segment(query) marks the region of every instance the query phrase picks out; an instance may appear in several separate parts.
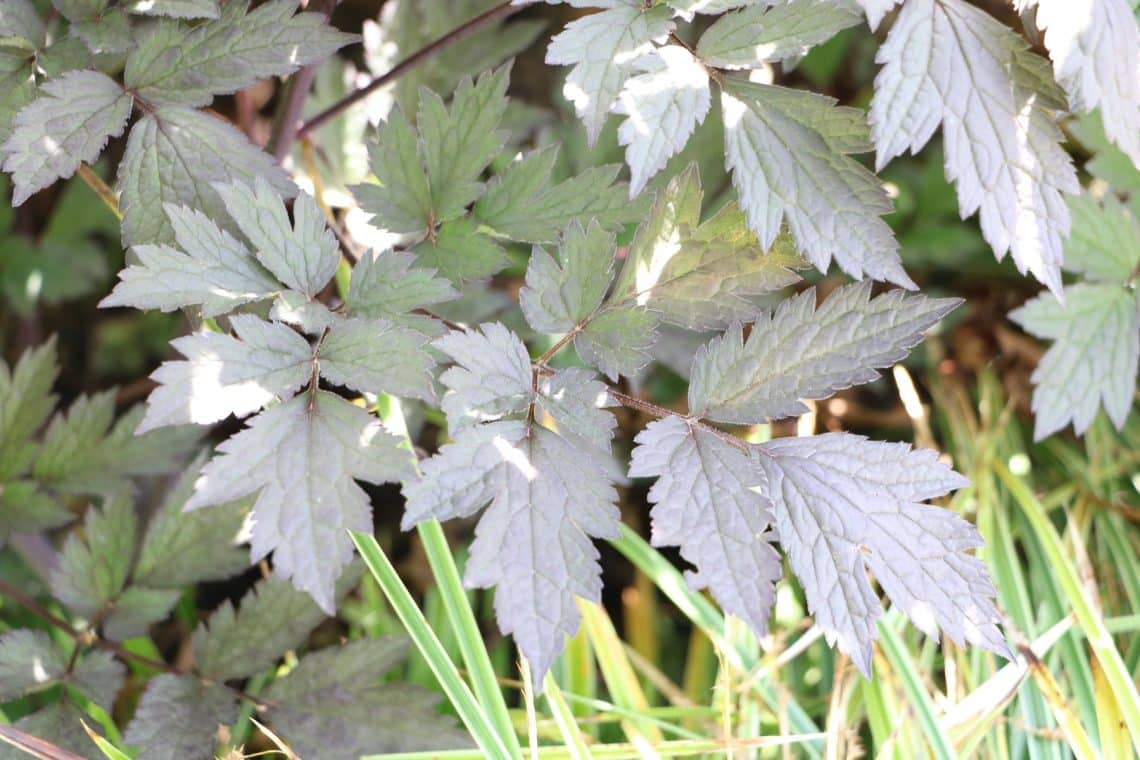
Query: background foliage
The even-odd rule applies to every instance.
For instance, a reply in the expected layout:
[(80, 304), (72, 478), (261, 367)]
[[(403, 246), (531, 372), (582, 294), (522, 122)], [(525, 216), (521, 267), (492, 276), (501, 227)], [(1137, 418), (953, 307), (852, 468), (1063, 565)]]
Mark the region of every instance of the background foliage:
[[(1090, 2), (1077, 24), (1058, 2), (789, 0), (785, 3), (597, 1), (517, 7), (478, 0), (328, 2), (176, 0), (0, 0), (0, 181), (15, 207), (0, 204), (0, 757), (241, 757), (263, 752), (302, 757), (852, 757), (1132, 757), (1140, 746), (1140, 550), (1135, 395), (1140, 319), (1134, 282), (1140, 258), (1140, 69), (1133, 11), (1124, 0)], [(864, 552), (832, 586), (810, 526)], [(951, 571), (901, 558), (928, 540)], [(906, 519), (871, 529), (884, 502)], [(760, 472), (771, 490), (757, 495), (745, 473)], [(922, 288), (916, 296), (868, 280)]]

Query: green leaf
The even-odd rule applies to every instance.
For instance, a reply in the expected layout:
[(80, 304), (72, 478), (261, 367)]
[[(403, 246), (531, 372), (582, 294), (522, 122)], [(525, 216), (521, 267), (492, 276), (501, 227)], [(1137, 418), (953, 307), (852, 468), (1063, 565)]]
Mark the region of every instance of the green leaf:
[(78, 689), (82, 694), (105, 710), (110, 711), (125, 681), (126, 667), (116, 659), (112, 653), (104, 650), (91, 650), (78, 659), (68, 678), (68, 683)]
[(1034, 438), (1040, 440), (1072, 423), (1076, 432), (1081, 435), (1089, 428), (1102, 405), (1117, 429), (1121, 429), (1132, 407), (1140, 358), (1140, 304), (1133, 290), (1117, 284), (1093, 284), (1081, 283), (1064, 288), (1065, 303), (1061, 304), (1049, 293), (1043, 293), (1010, 314), (1010, 318), (1037, 337), (1054, 341), (1031, 377), (1034, 384), (1032, 407), (1035, 414)]
[(1140, 225), (1134, 215), (1109, 192), (1100, 203), (1087, 193), (1069, 198), (1069, 206), (1072, 217), (1072, 231), (1064, 246), (1064, 268), (1077, 272), (1094, 281), (1116, 283), (1122, 283), (1133, 279), (1140, 264)]
[(369, 753), (451, 749), (471, 746), (470, 737), (455, 726), (452, 719), (435, 711), (438, 695), (410, 684), (383, 682), (384, 674), (403, 661), (407, 650), (407, 640), (392, 638), (379, 639), (364, 638), (307, 654), (286, 677), (275, 680), (263, 694), (273, 705), (267, 716), (300, 756), (350, 760)]
[(479, 231), (475, 222), (467, 216), (440, 225), (435, 240), (424, 240), (411, 249), (421, 266), (434, 269), (453, 283), (485, 279), (497, 273), (510, 264), (510, 260), (505, 251), (493, 240)]
[(498, 322), (480, 325), (479, 330), (452, 331), (432, 344), (457, 364), (442, 373), (441, 380), (448, 388), (440, 407), (447, 415), (452, 433), (477, 423), (498, 419), (506, 415), (525, 413), (534, 399), (533, 379), (529, 353), (519, 337)]
[[(270, 578), (259, 582), (243, 599), (237, 610), (227, 601), (210, 618), (195, 631), (192, 641), (195, 661), (201, 673), (217, 680), (242, 679), (267, 670), (286, 652), (302, 645), (310, 633), (326, 616), (310, 595), (297, 590), (281, 578)], [(340, 586), (345, 592), (359, 580), (359, 571), (343, 574)]]
[(607, 307), (589, 322), (583, 331), (579, 332), (575, 338), (574, 345), (582, 360), (598, 368), (612, 380), (616, 381), (619, 375), (632, 375), (640, 371), (652, 358), (648, 352), (656, 340), (656, 329), (661, 318), (654, 312), (642, 306)]
[(39, 484), (31, 480), (11, 480), (4, 482), (0, 491), (0, 542), (12, 533), (36, 533), (59, 527), (71, 521), (76, 516), (55, 498), (41, 489)]
[(251, 187), (239, 182), (231, 185), (215, 184), (214, 189), (221, 198), (229, 215), (252, 246), (255, 256), (278, 280), (294, 290), (312, 298), (321, 291), (332, 278), (340, 261), (339, 245), (313, 198), (305, 194), (298, 195), (293, 204), (294, 219), (291, 226), (281, 197), (269, 183), (259, 176), (255, 178)]
[(689, 413), (726, 423), (751, 424), (800, 414), (807, 410), (801, 399), (823, 399), (840, 389), (868, 382), (878, 377), (876, 368), (887, 367), (905, 357), (931, 327), (961, 302), (956, 299), (933, 299), (893, 289), (871, 300), (870, 282), (847, 285), (833, 292), (817, 309), (814, 288), (781, 303), (772, 315), (757, 319), (746, 342), (740, 323), (699, 349), (694, 359), (689, 392)]
[(761, 3), (721, 17), (702, 34), (696, 49), (698, 57), (708, 65), (727, 69), (758, 68), (765, 64), (802, 56), (812, 47), (829, 39), (841, 30), (862, 23), (862, 13), (851, 3), (844, 0), (788, 0), (781, 4)]
[(131, 586), (116, 600), (110, 612), (105, 618), (102, 625), (103, 635), (109, 640), (120, 641), (137, 636), (145, 635), (152, 624), (164, 620), (169, 614), (182, 595), (182, 590), (157, 590)]
[(251, 86), (261, 79), (290, 74), (302, 66), (321, 61), (356, 39), (329, 26), (321, 13), (297, 13), (294, 0), (272, 0), (247, 13), (248, 0), (232, 0), (223, 7), (220, 17), (190, 29), (181, 22), (162, 18), (128, 58), (124, 75), (126, 86), (151, 105), (174, 104), (189, 106), (206, 106), (215, 95), (232, 93)]
[(58, 372), (55, 338), (51, 338), (41, 346), (27, 349), (12, 369), (0, 359), (0, 479), (6, 480), (25, 471), (31, 464), (36, 454), (36, 448), (29, 440), (51, 414), (57, 400), (51, 389)]
[(332, 383), (345, 386), (364, 393), (387, 393), (398, 396), (419, 398), (428, 401), (434, 401), (431, 370), (434, 363), (431, 353), (427, 349), (428, 336), (407, 328), (395, 326), (385, 320), (348, 319), (331, 327), (321, 342), (317, 360), (322, 378)]
[(12, 123), (12, 132), (2, 149), (6, 156), (2, 169), (13, 176), (13, 205), (20, 206), (33, 194), (59, 179), (71, 176), (83, 162), (93, 162), (102, 151), (108, 139), (122, 133), (132, 109), (133, 99), (118, 83), (101, 73), (92, 71), (72, 71), (44, 83), (38, 98), (20, 110)]
[(375, 141), (369, 147), (370, 167), (379, 184), (358, 184), (349, 188), (355, 195), (362, 210), (372, 215), (375, 225), (394, 233), (426, 233), (432, 223), (432, 201), (426, 173), (420, 155), (416, 133), (401, 110), (397, 107), (390, 112), (386, 121), (379, 126)]
[(557, 246), (557, 261), (538, 245), (533, 250), (526, 274), (526, 285), (520, 290), (519, 301), (528, 323), (537, 331), (549, 333), (567, 332), (599, 310), (606, 295), (612, 275), (615, 252), (615, 237), (593, 222), (585, 229), (575, 221), (565, 230)]
[(147, 525), (133, 573), (134, 582), (150, 588), (163, 589), (179, 589), (204, 581), (219, 581), (230, 577), (249, 566), (248, 552), (238, 544), (243, 523), (252, 505), (252, 499), (246, 498), (218, 505), (208, 509), (186, 512), (182, 509), (193, 493), (193, 487), (205, 458), (200, 456), (186, 470), (166, 497)]
[(71, 21), (76, 21), (93, 18), (99, 14), (110, 4), (110, 0), (53, 0), (53, 4), (65, 18)]
[(332, 311), (318, 300), (292, 290), (286, 290), (279, 293), (272, 303), (269, 315), (270, 319), (299, 327), (301, 331), (309, 335), (319, 336), (331, 327), (344, 321), (343, 315)]
[(159, 16), (190, 19), (195, 18), (217, 19), (220, 13), (218, 0), (130, 0), (123, 5), (129, 12), (142, 15)]
[(727, 204), (711, 218), (700, 224), (702, 193), (697, 167), (693, 163), (685, 172), (673, 178), (657, 198), (649, 216), (632, 241), (610, 302), (615, 304), (636, 303), (658, 311), (664, 320), (692, 330), (722, 329), (731, 322), (755, 319), (765, 310), (756, 297), (777, 291), (800, 280), (793, 270), (804, 265), (785, 233), (780, 235), (766, 252), (734, 203)]
[(205, 331), (175, 339), (170, 343), (186, 357), (185, 361), (166, 361), (151, 375), (160, 385), (149, 395), (146, 414), (137, 431), (143, 432), (165, 425), (190, 423), (211, 424), (231, 415), (242, 417), (258, 410), (278, 397), (289, 398), (310, 379), (312, 374), (313, 350), (307, 341), (290, 328), (279, 323), (266, 322), (252, 315), (237, 315), (229, 320), (237, 336)]
[(37, 480), (49, 482), (55, 487), (67, 490), (92, 492), (96, 490), (100, 480), (106, 484), (106, 471), (100, 471), (107, 463), (114, 467), (114, 461), (107, 462), (102, 450), (102, 444), (114, 420), (115, 391), (108, 391), (92, 396), (80, 396), (66, 412), (56, 415), (44, 435), (41, 448), (33, 468), (33, 474)]
[(20, 110), (34, 99), (37, 90), (34, 74), (35, 57), (34, 51), (0, 44), (0, 145), (4, 144), (12, 134), (12, 120)]
[(55, 596), (77, 614), (90, 619), (100, 612), (122, 592), (126, 583), (134, 553), (137, 518), (131, 504), (124, 499), (116, 499), (102, 509), (90, 506), (84, 522), (84, 539), (75, 533), (69, 535), (60, 554), (60, 563), (51, 574), (51, 587)]
[(239, 131), (227, 122), (203, 112), (178, 106), (161, 106), (143, 116), (132, 128), (125, 153), (119, 167), (117, 184), (123, 216), (123, 244), (129, 246), (145, 243), (174, 243), (174, 229), (164, 212), (165, 204), (186, 205), (215, 220), (226, 219), (226, 205), (210, 183), (252, 182), (259, 177), (280, 193), (291, 195), (295, 190), (284, 172), (269, 155), (258, 149)]
[(571, 222), (585, 226), (593, 220), (604, 229), (612, 231), (640, 218), (644, 206), (642, 202), (629, 200), (627, 183), (614, 181), (620, 170), (620, 165), (606, 165), (588, 168), (576, 175), (558, 183), (552, 183), (551, 174), (558, 157), (559, 146), (555, 145), (532, 152), (508, 166), (506, 170), (488, 183), (485, 191), (474, 206), (474, 212), (483, 224), (509, 239), (537, 243), (552, 243)]
[(750, 82), (736, 78), (725, 78), (722, 90), (726, 159), (749, 225), (765, 248), (772, 246), (784, 221), (800, 249), (817, 269), (825, 273), (833, 258), (853, 278), (869, 277), (914, 288), (899, 259), (897, 241), (881, 216), (894, 210), (878, 178), (848, 155), (871, 150), (867, 127), (861, 110), (835, 106), (835, 99), (812, 93)]
[(375, 319), (382, 318), (401, 324), (410, 312), (416, 309), (454, 300), (459, 297), (459, 293), (448, 280), (435, 276), (435, 270), (414, 266), (416, 260), (414, 256), (388, 251), (374, 253), (370, 251), (362, 256), (353, 269), (346, 301), (346, 310), (351, 316)]
[(68, 673), (68, 664), (66, 656), (46, 632), (37, 630), (15, 629), (0, 635), (0, 701), (12, 700), (33, 689), (41, 689), (61, 680)]
[(14, 37), (26, 39), (36, 47), (43, 47), (45, 40), (45, 29), (41, 16), (31, 0), (7, 0), (0, 9), (0, 38)]
[[(90, 719), (88, 715), (70, 701), (59, 701), (51, 704), (16, 721), (15, 727), (67, 751), (81, 753), (80, 757), (90, 756), (92, 748), (90, 739), (84, 730), (81, 721)], [(6, 744), (0, 744), (0, 757), (4, 760), (26, 760), (27, 753), (11, 748)]]
[(177, 248), (169, 245), (137, 245), (132, 249), (136, 262), (119, 272), (120, 281), (109, 295), (100, 302), (100, 307), (130, 306), (140, 309), (159, 309), (167, 311), (199, 305), (205, 318), (227, 313), (242, 304), (267, 298), (280, 289), (280, 285), (257, 261), (252, 253), (240, 242), (201, 212), (173, 204), (164, 204), (163, 210), (172, 229)]
[(194, 509), (227, 502), (258, 491), (253, 513), (251, 554), (255, 562), (274, 552), (274, 572), (291, 580), (298, 589), (309, 592), (326, 613), (334, 610), (334, 584), (353, 555), (348, 530), (368, 530), (372, 524), (368, 497), (353, 478), (373, 483), (396, 482), (414, 475), (414, 454), (367, 412), (337, 396), (314, 388), (251, 419), (245, 429), (219, 445), (217, 456), (203, 468), (196, 492), (185, 508)]
[(152, 679), (147, 685), (135, 713), (124, 734), (124, 742), (141, 750), (134, 760), (212, 760), (215, 756), (215, 737), (219, 725), (228, 726), (236, 720), (238, 713), (233, 693), (218, 684), (205, 684), (194, 676), (186, 675), (161, 674)]
[(86, 45), (93, 54), (125, 54), (134, 44), (129, 16), (120, 8), (112, 8), (104, 11), (94, 18), (74, 22), (72, 26), (73, 31)]
[(543, 423), (568, 438), (586, 441), (609, 453), (614, 429), (617, 423), (616, 418), (604, 408), (615, 405), (605, 385), (597, 379), (593, 372), (579, 368), (565, 368), (540, 380), (535, 404), (551, 419)]
[(466, 207), (478, 198), (484, 186), (477, 179), (503, 148), (507, 134), (496, 131), (505, 111), (510, 69), (509, 64), (493, 72), (484, 73), (474, 84), (468, 77), (461, 81), (448, 108), (438, 95), (428, 90), (422, 91), (417, 119), (431, 198), (432, 220), (438, 223), (455, 219), (464, 214)]

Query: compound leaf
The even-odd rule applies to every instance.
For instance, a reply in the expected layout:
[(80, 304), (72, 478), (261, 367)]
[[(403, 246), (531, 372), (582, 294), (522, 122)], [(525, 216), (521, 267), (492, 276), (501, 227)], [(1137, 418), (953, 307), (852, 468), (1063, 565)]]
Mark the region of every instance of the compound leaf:
[(77, 532), (69, 535), (60, 554), (59, 564), (51, 573), (51, 587), (54, 595), (77, 614), (90, 619), (119, 596), (125, 586), (134, 554), (137, 518), (131, 503), (121, 498), (112, 501), (102, 509), (90, 506), (84, 521), (84, 539)]
[(1070, 218), (1063, 193), (1076, 193), (1079, 188), (1073, 164), (1061, 145), (1062, 135), (1052, 118), (1052, 110), (1065, 107), (1045, 61), (1029, 52), (1023, 38), (990, 16), (961, 0), (919, 0), (905, 3), (875, 60), (884, 64), (877, 77), (870, 115), (879, 168), (904, 150), (919, 151), (941, 123), (945, 147), (945, 173), (957, 186), (960, 213), (964, 218), (979, 211), (983, 235), (1000, 260), (1009, 251), (1021, 273), (1028, 271), (1059, 296), (1061, 288), (1062, 241), (1069, 232)]
[(673, 178), (657, 198), (649, 216), (633, 239), (610, 302), (651, 306), (663, 319), (691, 330), (721, 329), (734, 321), (754, 319), (765, 310), (757, 304), (755, 297), (777, 291), (800, 280), (793, 270), (804, 265), (785, 234), (778, 237), (769, 251), (765, 251), (734, 202), (726, 205), (711, 218), (700, 224), (702, 193), (697, 165), (692, 164), (686, 171)]
[(319, 293), (332, 278), (340, 261), (339, 246), (335, 236), (327, 227), (323, 216), (312, 197), (305, 194), (298, 195), (293, 206), (294, 221), (291, 225), (280, 196), (266, 180), (258, 176), (251, 186), (241, 183), (213, 186), (225, 205), (226, 211), (252, 245), (255, 256), (277, 279), (294, 290), (310, 297)]
[(705, 64), (726, 69), (758, 68), (765, 64), (803, 56), (811, 47), (826, 41), (840, 31), (862, 22), (862, 14), (849, 2), (842, 0), (788, 0), (782, 3), (759, 3), (721, 17), (703, 33), (695, 50)]
[(454, 331), (436, 340), (433, 345), (447, 355), (457, 366), (450, 367), (440, 377), (448, 391), (440, 403), (453, 432), (477, 423), (498, 419), (505, 415), (523, 413), (528, 409), (534, 398), (532, 370), (526, 347), (516, 335), (499, 323), (488, 323), (480, 326), (478, 330)]
[(767, 634), (769, 613), (775, 601), (775, 582), (780, 578), (781, 562), (771, 543), (771, 509), (764, 474), (748, 453), (706, 428), (699, 427), (677, 416), (651, 422), (637, 437), (628, 473), (632, 477), (658, 477), (650, 492), (653, 546), (680, 546), (681, 556), (697, 568), (686, 576), (693, 589), (708, 588), (723, 609), (744, 619), (760, 638)]
[(875, 442), (844, 432), (801, 438), (784, 438), (760, 445), (755, 450), (765, 472), (779, 540), (803, 586), (809, 606), (829, 642), (848, 654), (868, 678), (871, 670), (871, 649), (882, 610), (865, 572), (870, 571), (892, 601), (925, 633), (936, 638), (940, 627), (961, 647), (965, 640), (1008, 657), (1010, 653), (996, 624), (1001, 618), (991, 598), (996, 594), (982, 560), (963, 553), (984, 543), (975, 528), (952, 511), (920, 502), (968, 485), (968, 481), (938, 460), (935, 451), (911, 449), (908, 444)]
[(497, 130), (507, 106), (506, 94), (510, 69), (509, 64), (491, 72), (486, 72), (474, 83), (467, 77), (460, 82), (449, 106), (445, 106), (441, 97), (427, 88), (421, 91), (417, 124), (420, 134), (431, 199), (432, 222), (445, 222), (463, 215), (467, 206), (479, 196), (484, 186), (477, 179), (504, 146), (507, 134)]
[(416, 266), (414, 256), (390, 251), (375, 252), (369, 251), (360, 258), (353, 269), (346, 301), (346, 309), (351, 316), (375, 319), (387, 319), (399, 324), (407, 324), (408, 314), (416, 309), (454, 300), (460, 295), (448, 280), (437, 276), (434, 270)]
[(164, 204), (165, 215), (172, 229), (177, 248), (169, 245), (137, 245), (132, 249), (137, 262), (119, 271), (120, 281), (109, 295), (100, 302), (100, 307), (129, 306), (140, 309), (158, 309), (167, 311), (199, 305), (205, 318), (227, 313), (242, 304), (267, 298), (281, 289), (280, 285), (258, 262), (246, 246), (199, 211), (172, 204)]
[(495, 612), (501, 631), (511, 634), (531, 665), (536, 687), (581, 620), (574, 597), (598, 602), (601, 589), (599, 555), (590, 538), (616, 538), (619, 534), (619, 514), (614, 502), (616, 495), (602, 458), (607, 455), (592, 448), (579, 448), (549, 429), (518, 420), (486, 423), (468, 431), (422, 464), (424, 478), (404, 484), (407, 508), (402, 524), (405, 530), (426, 519), (470, 516), (490, 502), (477, 527), (466, 571), (466, 584), (477, 587), (495, 587)]
[(295, 0), (272, 0), (247, 13), (248, 0), (234, 0), (225, 4), (219, 17), (192, 28), (172, 19), (161, 19), (128, 57), (123, 78), (127, 86), (150, 104), (208, 105), (215, 95), (232, 93), (251, 86), (261, 79), (290, 74), (302, 66), (324, 60), (341, 47), (357, 39), (328, 26), (322, 14), (309, 12), (297, 13)]
[(254, 562), (274, 552), (274, 571), (314, 597), (320, 607), (330, 614), (334, 611), (334, 584), (353, 555), (348, 530), (370, 530), (371, 520), (368, 497), (352, 479), (356, 478), (375, 484), (400, 481), (414, 474), (412, 451), (400, 447), (400, 439), (385, 431), (377, 420), (364, 410), (331, 393), (314, 389), (253, 417), (246, 428), (218, 446), (218, 455), (203, 468), (195, 493), (186, 506), (188, 510), (226, 502), (259, 492), (253, 509), (252, 556)]
[(546, 55), (546, 63), (573, 66), (563, 88), (563, 95), (574, 103), (577, 114), (585, 123), (589, 144), (595, 143), (610, 110), (632, 72), (632, 62), (653, 48), (652, 41), (664, 38), (675, 28), (668, 7), (660, 6), (646, 9), (636, 0), (608, 0), (597, 5), (605, 5), (605, 10), (571, 21), (549, 44)]
[(435, 711), (436, 694), (411, 684), (383, 682), (384, 674), (404, 660), (407, 648), (406, 640), (394, 638), (361, 638), (336, 647), (329, 647), (306, 655), (286, 677), (276, 679), (263, 694), (274, 705), (268, 712), (269, 718), (300, 756), (350, 760), (372, 753), (425, 751), (472, 746), (470, 738), (447, 718)]
[(174, 229), (164, 212), (165, 204), (186, 205), (215, 220), (225, 219), (228, 208), (211, 183), (252, 182), (259, 177), (280, 193), (292, 195), (295, 189), (285, 173), (270, 156), (253, 145), (241, 132), (225, 121), (200, 111), (179, 106), (160, 106), (141, 118), (132, 129), (118, 173), (117, 183), (123, 217), (122, 229), (124, 245), (171, 243), (175, 240)]
[(262, 320), (252, 315), (236, 315), (230, 320), (237, 337), (205, 331), (174, 339), (171, 343), (187, 360), (165, 362), (150, 376), (159, 383), (148, 399), (147, 412), (137, 431), (142, 432), (164, 425), (189, 423), (212, 424), (232, 414), (241, 417), (256, 411), (278, 397), (289, 397), (308, 381), (312, 373), (313, 352), (308, 342), (287, 326)]
[(375, 141), (369, 145), (370, 167), (379, 184), (358, 184), (350, 188), (356, 197), (362, 210), (373, 216), (375, 224), (393, 233), (426, 233), (432, 222), (432, 200), (426, 172), (420, 157), (417, 135), (398, 105), (391, 110), (386, 121), (379, 126)]
[(408, 396), (430, 401), (434, 400), (431, 371), (434, 361), (431, 355), (426, 349), (428, 338), (423, 334), (407, 328), (395, 326), (385, 320), (348, 319), (330, 327), (320, 345), (318, 361), (321, 376), (332, 383), (345, 386), (364, 393), (384, 392), (400, 396)]
[(487, 226), (509, 239), (535, 243), (552, 243), (570, 223), (576, 222), (584, 226), (593, 221), (606, 230), (615, 230), (639, 217), (642, 205), (630, 202), (625, 183), (614, 181), (620, 170), (620, 165), (606, 165), (587, 168), (580, 173), (556, 184), (551, 181), (551, 173), (558, 156), (559, 147), (555, 145), (532, 152), (515, 162), (487, 184), (486, 190), (474, 205), (474, 214)]
[(879, 179), (847, 154), (871, 150), (862, 113), (854, 108), (836, 107), (834, 99), (817, 94), (731, 78), (725, 80), (722, 91), (726, 160), (749, 224), (765, 248), (771, 247), (780, 231), (781, 221), (786, 222), (799, 248), (816, 268), (825, 272), (833, 258), (846, 273), (856, 278), (868, 277), (912, 288), (916, 287), (902, 268), (896, 239), (881, 217), (893, 209)]
[(641, 192), (650, 178), (664, 168), (669, 158), (682, 150), (698, 125), (703, 122), (711, 106), (711, 98), (707, 68), (685, 48), (676, 44), (654, 49), (635, 63), (634, 68), (643, 72), (628, 79), (614, 108), (614, 112), (628, 116), (618, 127), (619, 142), (626, 147), (626, 161), (631, 171), (630, 196), (635, 196)]
[(595, 313), (603, 302), (611, 280), (615, 250), (614, 236), (605, 232), (600, 226), (592, 222), (585, 228), (576, 222), (567, 227), (557, 246), (557, 260), (540, 247), (534, 247), (527, 269), (525, 286), (520, 290), (519, 301), (527, 322), (537, 331), (549, 333), (567, 332)]
[(1034, 438), (1039, 440), (1071, 423), (1078, 434), (1083, 434), (1092, 423), (1101, 405), (1118, 429), (1122, 427), (1132, 406), (1140, 357), (1140, 304), (1132, 290), (1117, 284), (1093, 284), (1081, 283), (1064, 288), (1065, 303), (1061, 304), (1049, 294), (1042, 294), (1010, 314), (1011, 318), (1036, 337), (1055, 341), (1045, 354), (1031, 378), (1035, 385), (1032, 406), (1035, 416)]
[(133, 106), (133, 99), (118, 83), (98, 71), (75, 70), (49, 80), (42, 85), (40, 96), (20, 110), (12, 123), (12, 133), (1, 149), (6, 156), (2, 169), (11, 174), (14, 182), (12, 204), (20, 206), (33, 194), (61, 178), (71, 177), (83, 162), (92, 162), (98, 157), (109, 138), (121, 135)]
[(746, 342), (739, 323), (698, 350), (694, 359), (689, 392), (690, 413), (727, 423), (749, 424), (801, 414), (807, 409), (799, 399), (822, 399), (843, 388), (868, 382), (878, 377), (877, 368), (888, 366), (904, 358), (930, 328), (961, 302), (956, 299), (932, 299), (895, 290), (870, 299), (871, 283), (856, 283), (838, 289), (817, 309), (814, 288), (783, 302), (771, 316), (765, 315), (756, 321)]
[(468, 216), (443, 223), (437, 231), (435, 238), (422, 241), (412, 249), (421, 266), (433, 269), (454, 283), (487, 279), (507, 266), (512, 262), (501, 246), (479, 230), (475, 221)]
[(214, 757), (215, 736), (219, 725), (229, 725), (236, 720), (238, 713), (233, 693), (218, 684), (205, 683), (196, 677), (186, 675), (160, 674), (150, 680), (124, 735), (124, 742), (141, 749), (135, 760), (209, 760)]
[(1036, 26), (1045, 31), (1044, 41), (1052, 59), (1054, 75), (1063, 88), (1074, 111), (1085, 112), (1100, 108), (1107, 137), (1124, 151), (1136, 166), (1140, 168), (1140, 31), (1134, 11), (1128, 0), (1095, 0), (1078, 5), (1062, 0), (1018, 0), (1015, 4), (1022, 10), (1036, 6)]

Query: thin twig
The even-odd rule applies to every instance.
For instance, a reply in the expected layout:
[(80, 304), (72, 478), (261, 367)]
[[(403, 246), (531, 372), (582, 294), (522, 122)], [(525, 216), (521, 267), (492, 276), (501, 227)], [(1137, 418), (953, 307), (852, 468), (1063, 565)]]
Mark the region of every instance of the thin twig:
[[(303, 67), (292, 75), (286, 87), (285, 98), (274, 122), (269, 141), (269, 150), (280, 163), (289, 152), (293, 142), (298, 134), (298, 127), (305, 100), (311, 88), (316, 71), (316, 64), (310, 64)], [(312, 9), (321, 13), (327, 18), (336, 6), (337, 0), (315, 0)]]
[(470, 36), (475, 32), (496, 21), (504, 19), (524, 9), (526, 5), (513, 5), (510, 0), (506, 0), (481, 14), (471, 19), (460, 26), (402, 60), (391, 69), (375, 79), (364, 87), (355, 91), (310, 119), (297, 129), (295, 137), (300, 138), (318, 128), (373, 92), (397, 79), (409, 70), (432, 57), (444, 49)]
[(79, 176), (98, 196), (117, 218), (121, 221), (123, 216), (120, 210), (116, 194), (87, 164), (81, 163), (77, 172)]

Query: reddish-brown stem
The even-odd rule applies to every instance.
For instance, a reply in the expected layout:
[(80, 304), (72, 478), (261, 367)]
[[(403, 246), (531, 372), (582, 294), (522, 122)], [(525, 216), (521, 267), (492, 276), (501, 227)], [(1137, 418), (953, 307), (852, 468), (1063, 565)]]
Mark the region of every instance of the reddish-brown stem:
[(525, 8), (525, 5), (512, 5), (511, 0), (506, 0), (475, 17), (402, 60), (391, 69), (375, 79), (364, 87), (355, 91), (307, 121), (296, 130), (296, 137), (301, 138), (334, 118), (373, 92), (397, 79), (409, 70), (429, 59), (444, 49), (468, 37), (475, 32), (496, 21), (504, 19)]
[[(286, 89), (284, 101), (277, 115), (269, 141), (269, 149), (279, 163), (288, 153), (298, 134), (298, 127), (302, 110), (316, 72), (316, 66), (312, 64), (303, 67), (291, 76)], [(319, 12), (328, 17), (336, 6), (337, 0), (316, 0), (311, 9)]]

